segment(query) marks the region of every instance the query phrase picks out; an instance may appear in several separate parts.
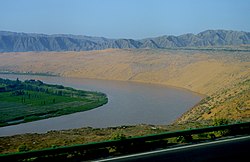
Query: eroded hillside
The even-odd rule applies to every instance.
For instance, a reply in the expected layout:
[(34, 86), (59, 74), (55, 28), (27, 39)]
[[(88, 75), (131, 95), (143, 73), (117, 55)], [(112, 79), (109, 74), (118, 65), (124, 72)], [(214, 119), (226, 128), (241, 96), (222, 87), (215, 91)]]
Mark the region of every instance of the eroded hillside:
[(176, 123), (182, 123), (202, 121), (212, 121), (216, 119), (226, 119), (234, 121), (250, 121), (250, 80), (248, 79), (243, 81), (239, 83), (237, 83), (229, 87), (224, 88), (217, 92), (212, 94), (205, 98), (198, 104), (191, 109), (189, 111), (182, 115), (182, 117), (176, 120)]

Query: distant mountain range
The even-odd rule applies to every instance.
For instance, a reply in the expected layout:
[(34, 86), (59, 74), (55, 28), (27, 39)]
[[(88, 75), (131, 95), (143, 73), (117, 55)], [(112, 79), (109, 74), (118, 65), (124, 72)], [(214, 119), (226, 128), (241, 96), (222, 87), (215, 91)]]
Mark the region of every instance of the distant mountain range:
[(186, 34), (178, 36), (167, 35), (153, 38), (148, 38), (139, 40), (127, 39), (110, 39), (102, 37), (94, 37), (78, 35), (66, 35), (62, 34), (50, 35), (40, 34), (20, 33), (4, 31), (0, 31), (0, 52), (13, 52), (36, 51), (77, 51), (98, 50), (110, 48), (117, 48), (121, 49), (130, 48), (151, 48), (160, 49), (176, 47), (195, 47), (218, 46), (233, 45), (250, 44), (250, 32), (237, 31), (221, 30), (207, 30), (197, 34)]

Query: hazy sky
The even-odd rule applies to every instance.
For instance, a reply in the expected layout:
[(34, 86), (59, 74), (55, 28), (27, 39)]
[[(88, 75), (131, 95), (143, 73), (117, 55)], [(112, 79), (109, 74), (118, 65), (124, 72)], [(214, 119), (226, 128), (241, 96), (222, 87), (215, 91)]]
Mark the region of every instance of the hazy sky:
[(207, 29), (223, 29), (243, 31), (250, 31), (250, 0), (0, 0), (0, 30), (34, 33), (55, 34), (71, 34), (95, 36), (102, 36), (110, 38), (131, 38), (136, 39), (166, 35), (180, 35), (186, 33), (192, 33), (196, 34)]

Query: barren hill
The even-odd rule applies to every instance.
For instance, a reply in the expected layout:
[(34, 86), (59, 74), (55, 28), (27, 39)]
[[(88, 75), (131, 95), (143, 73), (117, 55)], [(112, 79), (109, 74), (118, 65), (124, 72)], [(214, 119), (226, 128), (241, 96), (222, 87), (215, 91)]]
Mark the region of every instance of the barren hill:
[(224, 46), (233, 45), (250, 44), (250, 33), (241, 31), (217, 30), (208, 30), (200, 33), (196, 35), (194, 34), (185, 34), (178, 36), (167, 35), (154, 38), (148, 38), (140, 40), (126, 39), (111, 39), (100, 37), (95, 37), (76, 35), (66, 35), (62, 34), (50, 35), (41, 34), (21, 33), (2, 31), (0, 31), (0, 52), (14, 52), (37, 51), (79, 51), (98, 50), (111, 48), (126, 49), (130, 48), (135, 49), (147, 48), (154, 49), (162, 49), (176, 47), (187, 47)]

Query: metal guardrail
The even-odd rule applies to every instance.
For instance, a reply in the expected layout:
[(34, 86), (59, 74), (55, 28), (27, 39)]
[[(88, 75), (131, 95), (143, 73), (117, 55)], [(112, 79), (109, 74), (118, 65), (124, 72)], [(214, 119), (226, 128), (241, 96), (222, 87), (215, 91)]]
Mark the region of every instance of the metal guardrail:
[(178, 137), (182, 136), (183, 137), (189, 137), (195, 134), (207, 133), (210, 132), (228, 130), (230, 131), (230, 135), (249, 134), (250, 132), (250, 122), (241, 123), (233, 124), (218, 126), (213, 126), (204, 128), (200, 128), (187, 130), (168, 132), (158, 134), (154, 134), (145, 136), (133, 137), (120, 140), (114, 140), (92, 143), (61, 147), (44, 149), (42, 150), (38, 150), (25, 152), (21, 152), (5, 154), (0, 154), (0, 161), (5, 161), (9, 160), (14, 161), (27, 161), (25, 160), (34, 161), (43, 161), (46, 159), (61, 160), (65, 161), (76, 160), (86, 160), (90, 159), (110, 156), (110, 150), (114, 149), (113, 150), (113, 155), (115, 152), (124, 153), (129, 153), (137, 151), (144, 151), (151, 148), (157, 145), (163, 145), (167, 146), (167, 142), (163, 143), (167, 138)]

